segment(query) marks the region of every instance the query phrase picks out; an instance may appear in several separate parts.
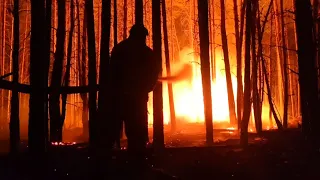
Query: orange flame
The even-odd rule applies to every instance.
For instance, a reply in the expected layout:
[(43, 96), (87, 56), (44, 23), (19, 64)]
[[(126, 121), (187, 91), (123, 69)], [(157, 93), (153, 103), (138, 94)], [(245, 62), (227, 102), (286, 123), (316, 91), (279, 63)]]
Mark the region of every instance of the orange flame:
[[(163, 93), (164, 105), (163, 109), (164, 113), (164, 124), (170, 124), (170, 114), (167, 83), (172, 81), (173, 85), (173, 92), (175, 111), (176, 116), (179, 121), (183, 121), (189, 123), (200, 123), (204, 122), (204, 109), (203, 100), (202, 83), (200, 66), (200, 62), (199, 58), (195, 59), (194, 55), (190, 53), (193, 50), (187, 49), (182, 51), (180, 55), (182, 62), (179, 64), (172, 64), (173, 74), (175, 75), (168, 77), (161, 77), (159, 80), (163, 82)], [(213, 120), (214, 124), (228, 124), (227, 128), (234, 129), (235, 125), (230, 125), (229, 113), (228, 98), (223, 57), (221, 53), (217, 52), (216, 55), (216, 80), (211, 82), (212, 96), (212, 104)], [(264, 128), (269, 129), (274, 126), (269, 123), (269, 105), (263, 105), (262, 119)], [(236, 102), (237, 84), (237, 80), (235, 74), (236, 70), (235, 68), (231, 68), (234, 73), (232, 76), (232, 83), (235, 100)], [(153, 115), (152, 102), (152, 94), (150, 94), (149, 109), (149, 124), (152, 124)], [(250, 132), (254, 132), (253, 111), (252, 112), (251, 125), (249, 129)], [(174, 70), (179, 69), (179, 72)]]

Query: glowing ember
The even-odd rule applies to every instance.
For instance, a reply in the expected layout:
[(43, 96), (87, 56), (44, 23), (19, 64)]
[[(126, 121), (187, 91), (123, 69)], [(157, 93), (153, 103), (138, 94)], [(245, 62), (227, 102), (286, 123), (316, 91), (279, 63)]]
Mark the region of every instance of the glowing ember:
[(74, 145), (77, 143), (75, 142), (51, 142), (51, 145), (56, 146), (69, 146)]

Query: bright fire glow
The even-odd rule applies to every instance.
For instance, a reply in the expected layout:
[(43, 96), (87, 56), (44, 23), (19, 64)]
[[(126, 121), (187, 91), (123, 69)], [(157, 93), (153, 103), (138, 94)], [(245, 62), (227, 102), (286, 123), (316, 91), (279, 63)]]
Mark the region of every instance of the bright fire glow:
[[(194, 55), (190, 49), (187, 49), (183, 51), (182, 50), (180, 55), (181, 61), (177, 64), (172, 64), (172, 74), (186, 63), (192, 64), (192, 79), (187, 78), (183, 81), (173, 83), (173, 91), (175, 110), (177, 120), (191, 123), (199, 123), (204, 122), (204, 111), (202, 87), (202, 83), (200, 66), (200, 62), (199, 58), (195, 59)], [(216, 80), (211, 82), (212, 94), (212, 104), (213, 120), (214, 124), (220, 123), (226, 124), (230, 123), (229, 114), (228, 98), (226, 82), (225, 69), (223, 58), (223, 54), (217, 51), (216, 54)], [(163, 83), (164, 114), (164, 124), (170, 124), (170, 115), (167, 83)], [(263, 105), (262, 120), (263, 118), (263, 125), (265, 129), (269, 129), (274, 126), (269, 123), (269, 105)], [(232, 71), (232, 82), (235, 101), (236, 103), (237, 84), (237, 80), (235, 75), (236, 67), (231, 67)], [(152, 105), (152, 101), (149, 101), (149, 123), (152, 124), (153, 115)], [(251, 121), (251, 125), (253, 125), (253, 111), (252, 109)], [(236, 125), (229, 125), (229, 128), (235, 129)], [(254, 131), (254, 128), (249, 128), (250, 132)], [(149, 99), (153, 99), (151, 95)]]

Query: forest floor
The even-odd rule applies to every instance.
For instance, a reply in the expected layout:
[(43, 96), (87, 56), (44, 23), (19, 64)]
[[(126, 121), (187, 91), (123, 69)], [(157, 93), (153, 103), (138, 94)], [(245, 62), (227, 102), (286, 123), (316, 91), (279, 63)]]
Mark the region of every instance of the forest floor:
[[(311, 149), (297, 129), (284, 132), (280, 132), (272, 131), (263, 133), (262, 137), (258, 138), (251, 136), (250, 139), (255, 139), (246, 150), (239, 147), (237, 140), (232, 140), (233, 143), (223, 143), (210, 147), (186, 147), (166, 148), (162, 154), (154, 153), (150, 150), (148, 157), (149, 164), (155, 169), (162, 169), (160, 170), (150, 170), (144, 174), (148, 177), (138, 179), (179, 179), (185, 180), (210, 179), (263, 179), (320, 179), (320, 149)], [(27, 153), (22, 153), (14, 158), (4, 154), (0, 158), (0, 180), (27, 179), (36, 179), (30, 174), (37, 175), (42, 179), (74, 179), (78, 180), (83, 179), (106, 179), (105, 175), (110, 174), (107, 170), (107, 163), (103, 162), (100, 169), (102, 173), (98, 175), (97, 165), (93, 159), (88, 153), (88, 149), (84, 146), (75, 145), (71, 146), (55, 147), (47, 156), (48, 158), (40, 164), (35, 158), (29, 157)], [(113, 179), (137, 179), (132, 177), (127, 164), (126, 151), (115, 151), (112, 162), (113, 171), (114, 175)]]

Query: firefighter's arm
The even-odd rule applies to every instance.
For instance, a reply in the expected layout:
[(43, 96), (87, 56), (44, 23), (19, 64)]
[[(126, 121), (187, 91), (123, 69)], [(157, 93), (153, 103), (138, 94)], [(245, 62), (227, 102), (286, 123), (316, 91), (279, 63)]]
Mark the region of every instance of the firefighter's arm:
[(153, 91), (158, 81), (159, 76), (161, 72), (161, 60), (157, 60), (157, 58), (156, 58), (154, 53), (150, 48), (149, 54), (150, 52), (150, 59), (151, 63), (149, 64), (151, 64), (150, 71), (151, 69), (150, 74), (150, 80), (151, 84), (150, 82), (149, 92)]

